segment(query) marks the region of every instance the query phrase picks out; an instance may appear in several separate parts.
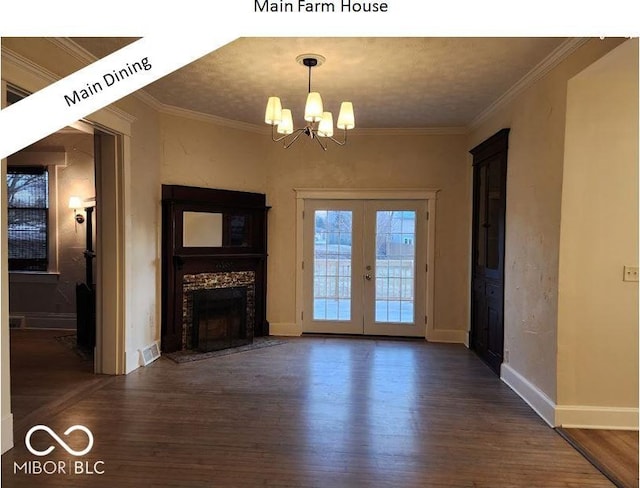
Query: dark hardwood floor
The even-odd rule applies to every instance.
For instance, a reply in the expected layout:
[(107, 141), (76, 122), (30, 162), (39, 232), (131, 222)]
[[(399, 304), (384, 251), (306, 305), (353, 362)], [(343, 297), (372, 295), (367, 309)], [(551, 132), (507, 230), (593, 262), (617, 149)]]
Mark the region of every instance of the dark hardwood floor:
[(24, 423), (36, 418), (40, 415), (50, 413), (54, 409), (63, 408), (65, 403), (100, 385), (110, 377), (93, 374), (93, 361), (84, 359), (75, 353), (66, 345), (55, 338), (71, 335), (73, 331), (65, 330), (11, 329), (10, 333), (11, 349), (10, 359), (11, 367), (11, 405), (15, 423)]
[[(76, 450), (87, 446), (84, 434), (75, 432), (67, 438), (61, 434), (73, 424), (86, 425), (96, 439), (92, 450), (83, 457), (73, 458), (43, 431), (32, 436), (35, 448), (57, 447), (49, 455), (36, 459), (24, 446), (25, 429), (16, 433), (16, 446), (2, 457), (2, 487), (255, 487), (259, 486), (298, 487), (613, 487), (604, 476), (550, 428), (474, 355), (463, 346), (405, 341), (311, 337), (291, 339), (286, 344), (180, 365), (163, 358), (126, 376), (116, 377), (56, 412), (44, 412), (33, 422), (48, 425)], [(67, 474), (14, 474), (14, 465), (31, 460), (60, 461)], [(78, 461), (105, 474), (69, 474), (69, 464)]]

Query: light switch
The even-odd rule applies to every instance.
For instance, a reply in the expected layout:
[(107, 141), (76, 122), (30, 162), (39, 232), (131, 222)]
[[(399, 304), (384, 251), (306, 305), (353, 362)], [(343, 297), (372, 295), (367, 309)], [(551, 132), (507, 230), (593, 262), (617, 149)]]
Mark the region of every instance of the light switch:
[(639, 268), (636, 266), (624, 266), (623, 277), (623, 281), (636, 282), (640, 281), (639, 280)]

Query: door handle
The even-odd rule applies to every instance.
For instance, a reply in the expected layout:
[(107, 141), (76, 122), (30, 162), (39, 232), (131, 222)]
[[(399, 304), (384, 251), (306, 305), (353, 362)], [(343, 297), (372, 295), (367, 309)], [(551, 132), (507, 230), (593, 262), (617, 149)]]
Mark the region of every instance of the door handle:
[(365, 276), (364, 276), (366, 280), (370, 280), (368, 281), (372, 280), (372, 276), (369, 274), (365, 274)]

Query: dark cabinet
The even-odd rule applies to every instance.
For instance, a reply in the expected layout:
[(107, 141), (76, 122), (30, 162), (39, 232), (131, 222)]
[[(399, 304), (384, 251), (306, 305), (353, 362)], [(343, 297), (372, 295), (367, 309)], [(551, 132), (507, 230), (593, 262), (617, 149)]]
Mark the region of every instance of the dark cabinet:
[(509, 129), (503, 129), (470, 151), (473, 156), (473, 220), (472, 253), (471, 312), (470, 347), (499, 375), (503, 360), (504, 324), (504, 262), (507, 154)]

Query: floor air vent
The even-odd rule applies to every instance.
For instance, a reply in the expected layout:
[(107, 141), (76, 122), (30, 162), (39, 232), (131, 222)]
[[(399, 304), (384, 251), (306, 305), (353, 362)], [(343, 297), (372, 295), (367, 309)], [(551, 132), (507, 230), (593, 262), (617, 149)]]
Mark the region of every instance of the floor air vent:
[(154, 343), (144, 348), (141, 352), (142, 362), (144, 366), (146, 366), (160, 357), (159, 346), (155, 343)]

